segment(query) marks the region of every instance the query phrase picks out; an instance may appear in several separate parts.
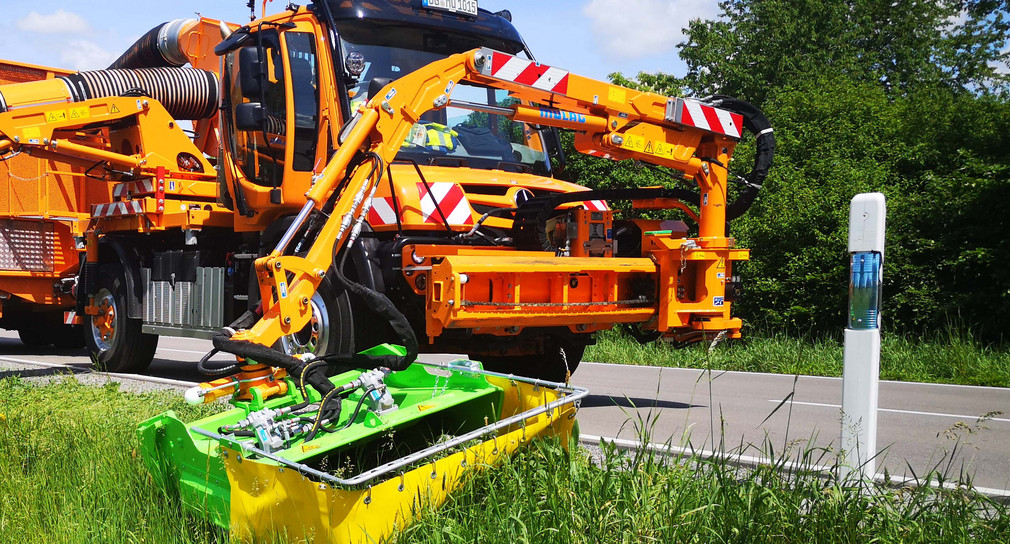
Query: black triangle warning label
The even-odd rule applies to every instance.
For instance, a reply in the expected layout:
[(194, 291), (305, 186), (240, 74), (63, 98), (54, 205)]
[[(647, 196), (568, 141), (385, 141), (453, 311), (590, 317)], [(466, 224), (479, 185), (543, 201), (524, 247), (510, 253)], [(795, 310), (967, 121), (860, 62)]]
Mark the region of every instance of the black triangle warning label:
[(119, 113), (120, 111), (120, 110), (117, 105), (113, 104), (110, 109), (110, 113)]
[(646, 153), (652, 153), (653, 151), (653, 144), (650, 140), (646, 145), (644, 151)]

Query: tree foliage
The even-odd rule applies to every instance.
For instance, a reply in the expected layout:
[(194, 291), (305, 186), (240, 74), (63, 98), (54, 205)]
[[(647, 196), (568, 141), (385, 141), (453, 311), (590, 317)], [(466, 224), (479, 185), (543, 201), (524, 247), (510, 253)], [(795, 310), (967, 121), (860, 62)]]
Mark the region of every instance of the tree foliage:
[[(885, 325), (910, 332), (944, 328), (953, 318), (994, 339), (1010, 326), (1010, 279), (1003, 270), (1010, 264), (1010, 106), (1007, 102), (1007, 1), (1001, 0), (731, 0), (722, 2), (718, 19), (691, 21), (680, 48), (689, 70), (683, 78), (662, 74), (639, 74), (634, 81), (613, 73), (613, 81), (670, 95), (730, 94), (751, 101), (765, 112), (774, 126), (778, 144), (774, 166), (754, 207), (731, 226), (733, 235), (752, 250), (752, 260), (743, 270), (749, 290), (738, 309), (751, 324), (802, 331), (837, 331), (844, 327), (848, 269), (846, 244), (849, 200), (858, 192), (882, 191), (888, 199), (888, 228), (885, 267)], [(569, 171), (574, 180), (592, 187), (656, 183), (656, 175), (622, 164), (610, 164), (579, 157)], [(730, 169), (746, 173), (753, 151), (744, 140)]]

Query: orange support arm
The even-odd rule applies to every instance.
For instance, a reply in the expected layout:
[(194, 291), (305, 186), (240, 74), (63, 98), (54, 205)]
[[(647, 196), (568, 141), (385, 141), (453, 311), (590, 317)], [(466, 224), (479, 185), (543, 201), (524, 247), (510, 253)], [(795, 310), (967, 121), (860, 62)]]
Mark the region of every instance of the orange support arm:
[[(550, 104), (552, 108), (512, 107), (511, 116), (520, 121), (577, 130), (576, 146), (579, 151), (613, 159), (632, 158), (679, 170), (694, 178), (702, 191), (699, 216), (702, 236), (708, 249), (729, 250), (725, 235), (726, 171), (708, 166), (714, 160), (726, 165), (742, 128), (741, 116), (706, 106), (601, 82), (488, 49), (478, 49), (436, 61), (391, 83), (361, 109), (344, 131), (342, 143), (308, 193), (309, 203), (287, 233), (293, 236), (312, 208), (327, 200), (334, 190), (340, 191), (334, 209), (304, 258), (282, 255), (283, 247), (255, 263), (264, 301), (264, 317), (248, 331), (240, 331), (235, 338), (270, 345), (283, 335), (302, 329), (312, 314), (308, 302), (339, 249), (352, 240), (355, 223), (367, 214), (368, 191), (384, 173), (380, 167), (374, 177), (370, 163), (365, 160), (342, 187), (336, 185), (359, 150), (374, 153), (385, 165), (393, 160), (415, 122), (427, 111), (449, 106), (455, 85), (468, 82), (506, 90), (525, 103)], [(710, 278), (703, 278), (705, 283), (717, 283), (713, 266)]]

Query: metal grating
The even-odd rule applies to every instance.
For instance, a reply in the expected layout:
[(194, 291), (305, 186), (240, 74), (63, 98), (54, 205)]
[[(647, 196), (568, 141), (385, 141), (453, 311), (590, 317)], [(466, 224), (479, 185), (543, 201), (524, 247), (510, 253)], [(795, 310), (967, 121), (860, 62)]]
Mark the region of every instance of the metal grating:
[(53, 223), (16, 220), (0, 220), (0, 270), (15, 271), (44, 272), (53, 272), (53, 267), (55, 240)]
[(175, 282), (174, 286), (168, 281), (152, 281), (150, 268), (141, 268), (142, 281), (146, 288), (143, 303), (144, 325), (163, 325), (195, 329), (217, 329), (224, 325), (223, 303), (224, 267), (197, 267), (197, 282)]

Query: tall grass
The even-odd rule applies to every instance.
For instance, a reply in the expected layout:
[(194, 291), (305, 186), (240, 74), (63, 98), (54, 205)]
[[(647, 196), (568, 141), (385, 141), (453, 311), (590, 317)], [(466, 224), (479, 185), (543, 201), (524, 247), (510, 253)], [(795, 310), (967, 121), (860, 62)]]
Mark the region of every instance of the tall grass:
[(169, 408), (194, 419), (209, 412), (207, 407), (188, 407), (177, 393), (162, 392), (140, 395), (122, 393), (114, 382), (105, 387), (86, 387), (70, 377), (55, 385), (36, 386), (15, 377), (0, 380), (0, 541), (24, 543), (186, 543), (227, 541), (227, 535), (222, 535), (206, 524), (183, 515), (177, 501), (153, 484), (138, 455), (136, 432), (137, 423)]
[[(628, 336), (612, 330), (599, 334), (598, 344), (587, 349), (584, 359), (601, 362), (691, 368), (715, 368), (725, 370), (828, 376), (840, 376), (842, 369), (842, 343), (832, 338), (798, 338), (779, 333), (771, 333), (750, 337), (744, 341), (724, 342), (709, 356), (706, 352), (708, 344), (702, 343), (678, 349), (656, 342), (643, 345)], [(880, 372), (882, 379), (921, 382), (1010, 387), (1010, 348), (986, 346), (966, 333), (951, 329), (944, 333), (918, 339), (892, 334), (882, 335)]]
[(978, 496), (965, 487), (942, 492), (928, 487), (900, 489), (827, 478), (812, 472), (783, 473), (772, 466), (743, 471), (721, 461), (701, 461), (690, 458), (667, 459), (649, 451), (624, 452), (607, 446), (598, 464), (578, 449), (570, 456), (558, 443), (538, 442), (498, 469), (478, 475), (440, 509), (427, 511), (418, 522), (396, 538), (395, 542), (463, 543), (628, 543), (632, 542), (837, 543), (890, 542), (1005, 543), (1010, 535), (1010, 519), (1006, 506)]
[[(899, 490), (842, 482), (811, 472), (779, 472), (773, 466), (744, 471), (720, 461), (703, 461), (695, 457), (664, 458), (648, 450), (626, 452), (607, 446), (595, 458), (573, 443), (569, 453), (557, 442), (538, 441), (496, 469), (479, 472), (440, 510), (424, 510), (419, 522), (392, 538), (396, 542), (582, 543), (615, 542), (1007, 542), (1010, 537), (1010, 517), (1005, 506), (977, 496), (967, 487), (944, 492), (925, 488)], [(188, 407), (171, 391), (140, 395), (120, 392), (117, 386), (87, 387), (70, 377), (56, 384), (37, 386), (13, 377), (0, 380), (0, 541), (24, 543), (189, 543), (228, 542), (229, 536), (184, 513), (175, 498), (153, 484), (137, 455), (136, 423), (167, 408), (178, 411), (186, 420), (201, 417), (217, 407)], [(636, 424), (648, 440), (649, 420)]]

